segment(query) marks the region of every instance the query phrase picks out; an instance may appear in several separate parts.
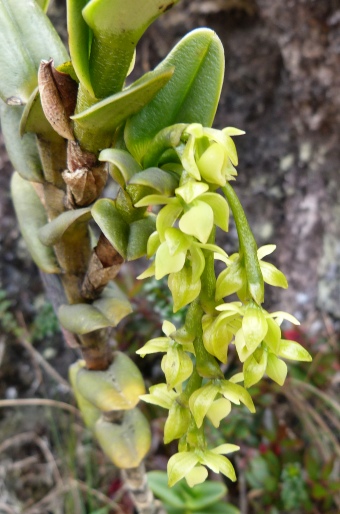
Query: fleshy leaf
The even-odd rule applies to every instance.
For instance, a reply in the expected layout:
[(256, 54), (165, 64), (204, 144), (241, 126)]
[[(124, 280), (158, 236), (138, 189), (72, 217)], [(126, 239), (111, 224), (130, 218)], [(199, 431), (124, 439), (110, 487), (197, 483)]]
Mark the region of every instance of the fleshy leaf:
[(37, 182), (43, 182), (42, 167), (34, 134), (26, 134), (21, 137), (19, 128), (23, 110), (23, 106), (9, 106), (5, 104), (0, 100), (0, 107), (1, 127), (8, 155), (14, 168), (19, 173), (21, 177), (27, 180)]
[(24, 0), (2, 0), (0, 4), (0, 98), (10, 105), (18, 105), (25, 104), (37, 84), (37, 71), (41, 60), (53, 58), (56, 66), (69, 59), (65, 48), (50, 21), (36, 2)]
[(146, 255), (147, 251), (147, 245), (150, 235), (154, 232), (155, 228), (155, 217), (151, 216), (148, 216), (142, 219), (132, 222), (129, 226), (129, 233), (127, 247), (127, 254), (126, 256), (128, 261), (135, 260), (142, 257)]
[(121, 424), (106, 422), (102, 417), (98, 420), (95, 426), (95, 435), (103, 451), (116, 466), (121, 469), (133, 468), (138, 467), (150, 449), (151, 443), (151, 433), (148, 421), (139, 409), (132, 409), (125, 412)]
[(38, 267), (46, 273), (58, 273), (60, 271), (53, 249), (47, 247), (41, 243), (38, 235), (39, 229), (47, 223), (47, 216), (44, 208), (40, 200), (31, 183), (21, 178), (18, 173), (14, 173), (12, 178), (11, 187), (11, 192), (15, 210), (21, 232), (32, 258)]
[(173, 73), (173, 69), (165, 69), (165, 70), (149, 72), (129, 87), (120, 92), (108, 97), (85, 110), (71, 117), (74, 121), (82, 127), (88, 130), (99, 130), (113, 135), (115, 129), (120, 125), (128, 118), (136, 113), (145, 106), (170, 79)]
[(86, 22), (91, 28), (94, 34), (91, 48), (90, 71), (92, 85), (97, 98), (102, 98), (121, 90), (133, 60), (135, 48), (140, 38), (149, 25), (160, 15), (175, 4), (178, 0), (170, 2), (159, 0), (145, 0), (136, 8), (136, 0), (93, 0), (88, 2), (82, 12)]
[(76, 385), (76, 381), (77, 375), (79, 370), (85, 367), (86, 365), (84, 360), (78, 360), (70, 366), (69, 371), (69, 379), (74, 393), (76, 398), (77, 405), (81, 412), (84, 421), (86, 426), (92, 430), (96, 422), (101, 415), (101, 411), (90, 402), (83, 397), (78, 390)]
[(85, 334), (103, 328), (115, 326), (126, 316), (132, 312), (131, 306), (127, 299), (118, 289), (114, 284), (109, 284), (104, 290), (99, 298), (90, 304), (61, 305), (58, 311), (58, 317), (60, 322), (65, 328), (71, 332), (79, 334)]
[(47, 224), (39, 230), (39, 236), (40, 240), (44, 245), (48, 246), (52, 246), (56, 244), (63, 236), (66, 231), (72, 227), (73, 230), (77, 230), (78, 224), (83, 223), (87, 223), (91, 218), (91, 208), (86, 207), (81, 209), (71, 210), (66, 211)]
[(100, 161), (109, 162), (111, 165), (109, 169), (110, 174), (117, 183), (123, 187), (125, 187), (126, 183), (132, 178), (134, 174), (142, 170), (140, 166), (135, 160), (127, 151), (114, 148), (109, 148), (101, 151), (98, 158)]
[(222, 44), (214, 32), (206, 28), (193, 31), (183, 38), (167, 57), (156, 69), (163, 70), (171, 66), (175, 66), (175, 71), (171, 80), (145, 108), (128, 120), (125, 131), (125, 141), (130, 152), (140, 163), (150, 143), (157, 133), (165, 127), (178, 123), (200, 123), (204, 126), (211, 126), (216, 110), (222, 85), (224, 70), (224, 54)]
[(67, 8), (67, 25), (69, 40), (69, 47), (73, 66), (77, 76), (82, 85), (88, 90), (90, 94), (94, 96), (93, 88), (92, 88), (89, 69), (89, 56), (91, 40), (91, 32), (82, 15), (82, 11), (88, 2), (88, 0), (68, 0), (66, 4)]
[(106, 237), (122, 257), (126, 258), (129, 233), (129, 226), (115, 206), (115, 204), (112, 200), (106, 199), (99, 199), (94, 205), (91, 212), (94, 219)]
[(106, 371), (91, 370), (84, 368), (79, 370), (77, 377), (77, 388), (84, 398), (100, 409), (104, 412), (109, 412), (113, 410), (129, 410), (136, 406), (139, 401), (139, 396), (145, 393), (144, 380), (138, 368), (130, 358), (121, 352), (115, 352), (113, 355), (114, 359), (112, 363)]
[(174, 191), (178, 184), (178, 177), (175, 176), (175, 174), (169, 173), (159, 168), (149, 168), (134, 175), (130, 180), (130, 184), (137, 184), (147, 186), (152, 188), (164, 195), (170, 196), (174, 194)]

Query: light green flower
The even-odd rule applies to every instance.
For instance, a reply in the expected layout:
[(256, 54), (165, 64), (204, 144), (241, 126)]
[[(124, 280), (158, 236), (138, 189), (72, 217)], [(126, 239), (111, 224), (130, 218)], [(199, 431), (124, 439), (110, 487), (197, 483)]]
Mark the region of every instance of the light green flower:
[(244, 135), (244, 131), (231, 127), (220, 130), (209, 128), (205, 128), (198, 124), (192, 124), (187, 127), (183, 134), (187, 139), (186, 144), (177, 149), (179, 155), (183, 166), (190, 176), (196, 180), (204, 180), (215, 186), (224, 186), (227, 180), (232, 180), (237, 174), (237, 170), (233, 167), (238, 165), (238, 158), (236, 148), (231, 136)]
[[(206, 416), (211, 420), (214, 426), (218, 426), (221, 420), (230, 413), (231, 403), (240, 405), (241, 401), (251, 412), (255, 412), (255, 408), (252, 400), (248, 392), (241, 386), (229, 380), (216, 380), (205, 385), (194, 392), (190, 397), (189, 402), (189, 406), (198, 428), (201, 427)], [(216, 409), (216, 401), (220, 402), (217, 405), (222, 408), (219, 414)], [(222, 402), (218, 401), (221, 399), (225, 400)]]
[(191, 376), (193, 369), (193, 364), (191, 359), (186, 352), (194, 353), (194, 348), (192, 343), (188, 342), (183, 342), (183, 344), (176, 342), (174, 338), (176, 331), (176, 327), (171, 323), (165, 320), (162, 327), (163, 331), (167, 337), (163, 337), (155, 338), (149, 341), (140, 349), (136, 353), (143, 357), (148, 354), (163, 352), (167, 354), (162, 358), (161, 366), (166, 378), (167, 383), (169, 390), (175, 388), (181, 389), (181, 384)]
[(140, 396), (140, 399), (148, 403), (156, 405), (169, 410), (169, 412), (164, 429), (164, 443), (166, 444), (183, 436), (188, 430), (191, 419), (191, 414), (188, 408), (180, 404), (177, 400), (180, 394), (172, 389), (169, 389), (166, 384), (158, 384), (150, 387), (150, 393)]
[(223, 444), (211, 450), (205, 449), (203, 450), (199, 449), (192, 451), (185, 451), (177, 453), (170, 458), (168, 464), (169, 487), (174, 485), (184, 477), (190, 487), (198, 484), (204, 482), (207, 477), (207, 472), (203, 470), (207, 467), (216, 473), (221, 473), (231, 480), (236, 482), (236, 476), (234, 468), (232, 464), (228, 458), (222, 455), (227, 454), (240, 450), (238, 446), (230, 444)]
[[(244, 264), (238, 253), (235, 253), (227, 259), (219, 254), (215, 254), (215, 258), (223, 261), (227, 264), (227, 268), (221, 272), (217, 279), (216, 288), (216, 301), (237, 292), (241, 299), (242, 299), (246, 296), (247, 284), (246, 272)], [(273, 252), (277, 245), (266, 245), (260, 248), (259, 247), (257, 254), (264, 281), (268, 284), (276, 287), (287, 288), (288, 284), (284, 274), (273, 265), (261, 259)]]

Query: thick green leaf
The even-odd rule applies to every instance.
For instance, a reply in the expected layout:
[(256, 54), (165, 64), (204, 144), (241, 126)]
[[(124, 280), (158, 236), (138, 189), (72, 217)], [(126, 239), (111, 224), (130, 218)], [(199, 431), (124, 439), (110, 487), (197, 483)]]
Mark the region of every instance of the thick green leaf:
[(96, 202), (92, 209), (92, 216), (106, 237), (122, 257), (126, 258), (129, 233), (129, 225), (122, 217), (120, 213), (117, 209), (114, 202), (108, 199), (101, 199)]
[(110, 284), (104, 290), (99, 299), (90, 304), (85, 304), (63, 305), (58, 309), (58, 318), (63, 327), (72, 332), (82, 335), (103, 328), (115, 326), (126, 316), (132, 312), (131, 305), (124, 295), (114, 285)]
[(181, 496), (182, 488), (180, 483), (171, 488), (168, 485), (168, 480), (167, 473), (159, 471), (155, 471), (147, 473), (147, 477), (148, 483), (151, 489), (155, 495), (167, 504), (173, 507), (184, 510), (185, 506), (185, 501)]
[(1, 101), (0, 103), (1, 127), (7, 151), (13, 166), (24, 179), (36, 182), (43, 182), (42, 167), (34, 134), (25, 134), (22, 138), (20, 134), (20, 123), (23, 112), (23, 106), (9, 106)]
[(145, 393), (145, 389), (143, 377), (138, 368), (128, 356), (120, 352), (113, 353), (113, 361), (106, 370), (99, 370), (79, 369), (76, 379), (76, 385), (78, 390), (86, 400), (90, 402), (102, 411), (107, 412), (114, 410), (122, 410), (131, 409), (136, 406), (139, 401), (139, 397)]
[(178, 185), (178, 177), (174, 173), (170, 173), (163, 170), (159, 168), (150, 168), (135, 174), (131, 179), (129, 183), (142, 185), (150, 187), (162, 194), (170, 196), (174, 194), (174, 191)]
[(127, 249), (127, 260), (129, 261), (134, 260), (146, 255), (147, 251), (147, 243), (149, 238), (151, 234), (155, 231), (156, 225), (155, 217), (149, 216), (145, 218), (131, 223), (129, 227), (129, 233)]
[(111, 165), (109, 169), (110, 174), (115, 181), (122, 187), (125, 187), (126, 183), (132, 178), (134, 174), (141, 171), (141, 167), (135, 160), (127, 151), (119, 149), (113, 148), (109, 148), (102, 151), (99, 155), (99, 160), (105, 162), (109, 162)]
[(41, 202), (32, 185), (27, 181), (20, 177), (19, 173), (14, 173), (11, 184), (11, 190), (14, 206), (18, 220), (19, 226), (22, 234), (32, 258), (39, 268), (46, 273), (58, 273), (60, 270), (57, 263), (53, 250), (47, 247), (41, 243), (38, 236), (38, 232), (41, 227), (47, 223), (47, 218), (45, 210)]
[(151, 433), (149, 423), (139, 409), (135, 408), (125, 412), (122, 422), (119, 424), (111, 423), (102, 419), (98, 420), (95, 427), (95, 434), (101, 447), (104, 452), (117, 467), (123, 469), (137, 467), (150, 449), (151, 441)]
[(67, 0), (67, 24), (69, 40), (69, 47), (73, 66), (79, 80), (90, 93), (94, 95), (90, 79), (89, 64), (89, 58), (91, 38), (91, 32), (82, 15), (82, 10), (88, 2), (88, 0)]
[(77, 230), (77, 224), (87, 222), (91, 219), (91, 208), (87, 207), (82, 209), (70, 210), (65, 212), (61, 214), (49, 223), (40, 229), (39, 234), (40, 241), (47, 246), (52, 246), (56, 244), (63, 236), (66, 231), (71, 227)]
[(20, 135), (22, 138), (25, 133), (33, 132), (46, 141), (62, 144), (63, 138), (58, 133), (54, 131), (51, 125), (46, 118), (42, 108), (38, 86), (33, 92), (24, 107), (20, 123)]
[(216, 34), (208, 29), (198, 29), (185, 36), (160, 65), (155, 70), (162, 70), (167, 69), (171, 66), (175, 67), (174, 75), (170, 81), (156, 96), (151, 102), (136, 115), (129, 119), (125, 131), (125, 138), (128, 149), (140, 163), (145, 153), (149, 144), (158, 132), (164, 128), (177, 123), (200, 123), (205, 126), (211, 126), (216, 110), (222, 85), (224, 70), (224, 54), (222, 45)]
[(94, 35), (91, 49), (90, 72), (92, 85), (97, 98), (104, 98), (109, 95), (121, 91), (134, 55), (135, 48), (140, 38), (149, 25), (160, 15), (174, 5), (179, 0), (144, 0), (136, 5), (136, 0), (91, 0), (83, 10), (84, 19), (93, 31)]
[(0, 97), (10, 105), (18, 105), (26, 103), (31, 93), (37, 85), (37, 71), (41, 60), (53, 58), (56, 66), (67, 60), (68, 56), (65, 48), (50, 21), (36, 2), (24, 0), (0, 0)]
[(100, 130), (111, 134), (117, 127), (129, 117), (135, 114), (154, 98), (154, 97), (167, 83), (171, 79), (174, 70), (169, 65), (167, 69), (157, 70), (148, 73), (124, 90), (105, 99), (97, 103), (91, 107), (71, 117), (75, 121), (81, 126), (89, 130)]

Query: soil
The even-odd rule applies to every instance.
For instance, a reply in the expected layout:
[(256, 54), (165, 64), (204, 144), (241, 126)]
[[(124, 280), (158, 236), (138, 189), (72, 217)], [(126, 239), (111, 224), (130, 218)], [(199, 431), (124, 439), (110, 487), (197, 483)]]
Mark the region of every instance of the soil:
[[(302, 330), (310, 339), (332, 336), (335, 341), (340, 325), (340, 148), (338, 140), (340, 129), (340, 0), (205, 0), (183, 0), (149, 28), (140, 44), (134, 77), (153, 68), (185, 33), (197, 27), (206, 26), (215, 30), (223, 42), (226, 56), (226, 75), (220, 103), (215, 122), (215, 127), (234, 126), (244, 129), (247, 134), (236, 140), (240, 161), (236, 187), (259, 245), (275, 243), (277, 248), (272, 261), (287, 275), (289, 290), (268, 293), (268, 306), (289, 311), (302, 321)], [(53, 436), (40, 406), (0, 410), (0, 447), (4, 452), (0, 462), (0, 512), (21, 512), (22, 505), (33, 504), (53, 487), (58, 487), (58, 478), (48, 453), (44, 452), (44, 441), (51, 441), (54, 449), (59, 445), (58, 438), (70, 416), (62, 411), (50, 409), (57, 435)], [(29, 330), (44, 300), (39, 273), (32, 263), (19, 232), (9, 194), (9, 186), (12, 169), (0, 138), (0, 212), (1, 288), (11, 302), (11, 310), (19, 327), (26, 325)], [(35, 359), (23, 344), (14, 343), (15, 339), (4, 326), (0, 338), (0, 397), (8, 399), (43, 397), (69, 402), (70, 394), (65, 386), (45, 371), (41, 377)], [(66, 347), (59, 333), (34, 346), (65, 380), (69, 364), (75, 359), (75, 351)], [(51, 7), (51, 14), (64, 40), (67, 36), (63, 20), (64, 1), (55, 1)], [(237, 251), (235, 231), (232, 227), (225, 247), (229, 251)], [(6, 451), (6, 442), (15, 435), (27, 433), (26, 439), (12, 441), (11, 452)], [(13, 463), (30, 458), (24, 465), (32, 469), (31, 475)], [(20, 481), (21, 472), (26, 478), (25, 486), (14, 487), (15, 478)], [(102, 461), (98, 479), (105, 483), (105, 465)], [(79, 423), (73, 418), (74, 438), (80, 434)], [(47, 513), (43, 505), (34, 512)], [(41, 478), (38, 484), (34, 481), (34, 473)], [(59, 513), (57, 505), (51, 512)]]

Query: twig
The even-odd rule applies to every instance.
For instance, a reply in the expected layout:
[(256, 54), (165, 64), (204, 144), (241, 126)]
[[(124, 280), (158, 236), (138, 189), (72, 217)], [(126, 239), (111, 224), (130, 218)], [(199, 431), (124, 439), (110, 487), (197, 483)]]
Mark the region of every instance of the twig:
[(5, 451), (12, 446), (21, 445), (27, 443), (33, 443), (38, 446), (44, 457), (47, 463), (51, 466), (54, 479), (57, 485), (62, 485), (63, 482), (57, 465), (53, 455), (45, 441), (41, 437), (37, 436), (34, 432), (25, 432), (10, 438), (6, 440), (1, 444), (0, 449), (0, 453)]
[(116, 509), (117, 514), (124, 514), (122, 510), (116, 502), (104, 494), (99, 491), (96, 490), (87, 485), (86, 483), (79, 480), (73, 479), (71, 482), (77, 487), (84, 492), (89, 493), (93, 496), (94, 496), (100, 501), (106, 505), (111, 507), (112, 508)]
[(32, 406), (48, 406), (61, 409), (69, 412), (77, 416), (81, 417), (80, 411), (75, 407), (67, 403), (48, 399), (37, 399), (32, 398), (28, 399), (3, 400), (0, 400), (0, 407), (9, 407)]
[(34, 347), (29, 341), (28, 337), (28, 332), (27, 327), (25, 321), (21, 312), (17, 312), (17, 317), (21, 327), (25, 330), (26, 338), (22, 337), (18, 339), (18, 343), (20, 343), (31, 355), (36, 361), (46, 372), (49, 375), (61, 385), (68, 392), (73, 392), (68, 382), (47, 362), (44, 358)]
[(61, 486), (55, 488), (30, 508), (25, 510), (25, 514), (39, 514), (43, 505), (49, 504), (55, 500), (59, 496), (67, 493), (74, 488), (78, 488), (84, 491), (89, 492), (103, 503), (108, 506), (112, 509), (114, 509), (117, 514), (124, 514), (121, 508), (115, 502), (105, 495), (95, 490), (88, 486), (84, 483), (77, 480), (71, 479), (68, 483)]

